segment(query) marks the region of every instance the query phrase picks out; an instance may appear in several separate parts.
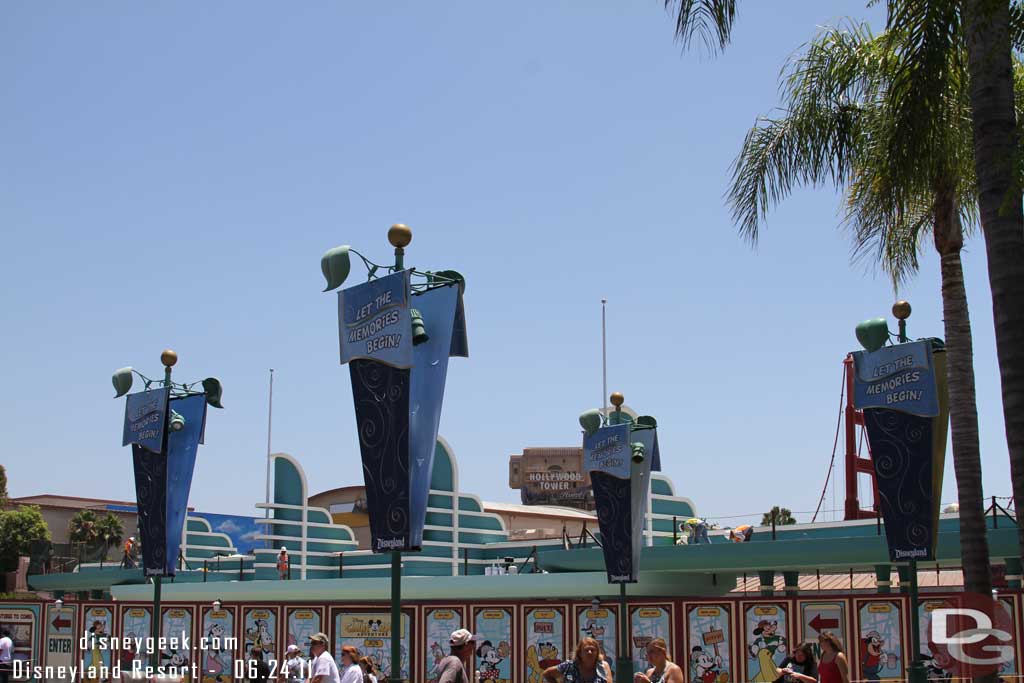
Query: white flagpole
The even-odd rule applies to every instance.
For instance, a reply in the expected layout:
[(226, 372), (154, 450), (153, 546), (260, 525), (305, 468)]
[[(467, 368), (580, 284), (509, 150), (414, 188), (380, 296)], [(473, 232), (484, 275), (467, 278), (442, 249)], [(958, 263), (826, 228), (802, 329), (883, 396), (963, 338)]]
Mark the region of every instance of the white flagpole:
[[(273, 386), (274, 368), (269, 369), (270, 374), (269, 387), (268, 416), (267, 435), (266, 470), (266, 498), (265, 503), (269, 506), (270, 502), (271, 462), (271, 444), (272, 422)], [(265, 510), (266, 516), (269, 520), (270, 514), (270, 510), (268, 506)]]
[(602, 400), (603, 411), (605, 416), (609, 414), (608, 410), (607, 371), (606, 325), (606, 309), (607, 299), (601, 299), (602, 309), (602, 379), (603, 377), (602, 389), (603, 393)]

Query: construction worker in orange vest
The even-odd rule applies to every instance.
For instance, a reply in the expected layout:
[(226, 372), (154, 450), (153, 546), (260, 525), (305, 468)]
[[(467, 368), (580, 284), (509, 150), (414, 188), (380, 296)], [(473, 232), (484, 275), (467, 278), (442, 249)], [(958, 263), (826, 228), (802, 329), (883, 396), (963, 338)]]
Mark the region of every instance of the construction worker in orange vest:
[(124, 548), (124, 555), (122, 561), (122, 567), (127, 568), (135, 568), (135, 538), (132, 536), (127, 539), (124, 543), (123, 550)]

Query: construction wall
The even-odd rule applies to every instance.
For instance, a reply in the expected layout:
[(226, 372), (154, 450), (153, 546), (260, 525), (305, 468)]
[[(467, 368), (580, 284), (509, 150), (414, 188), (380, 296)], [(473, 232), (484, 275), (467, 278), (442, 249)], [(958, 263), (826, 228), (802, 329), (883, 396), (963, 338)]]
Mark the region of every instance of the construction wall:
[[(839, 637), (850, 660), (852, 680), (896, 680), (905, 678), (905, 667), (911, 659), (907, 596), (895, 594), (824, 595), (798, 598), (629, 599), (630, 651), (636, 671), (644, 667), (645, 644), (654, 637), (666, 638), (672, 658), (685, 669), (687, 683), (775, 680), (774, 666), (800, 642), (815, 642), (820, 631), (832, 631)], [(581, 636), (598, 638), (610, 659), (617, 655), (619, 614), (617, 601), (589, 602), (567, 600), (507, 602), (429, 602), (404, 605), (402, 626), (403, 676), (414, 681), (436, 681), (433, 667), (447, 652), (448, 633), (465, 626), (481, 637), (474, 665), (482, 681), (539, 683), (541, 669), (570, 656)], [(186, 683), (230, 683), (246, 677), (238, 662), (257, 643), (277, 660), (289, 643), (305, 648), (309, 635), (322, 630), (330, 636), (336, 657), (343, 645), (352, 644), (379, 662), (385, 671), (390, 669), (390, 613), (387, 604), (226, 604), (163, 603), (162, 635), (167, 638), (188, 636), (188, 642), (160, 653), (163, 665), (196, 665), (200, 681), (188, 678)], [(17, 658), (45, 666), (104, 665), (122, 662), (128, 667), (134, 654), (81, 646), (80, 637), (89, 634), (146, 637), (151, 630), (151, 605), (116, 602), (66, 602), (59, 610), (54, 602), (4, 602), (0, 604), (0, 623), (14, 631)], [(921, 596), (922, 653), (931, 656), (931, 680), (957, 676), (953, 661), (943, 652), (930, 652), (930, 612), (941, 604), (942, 593)], [(1017, 590), (1000, 595), (1006, 614), (995, 626), (1013, 634), (1014, 651), (1020, 653), (1021, 595)], [(1005, 665), (1001, 676), (1008, 681), (1018, 673), (1018, 660)], [(77, 676), (78, 680), (117, 679), (101, 674), (94, 678)], [(147, 662), (146, 652), (133, 657)]]

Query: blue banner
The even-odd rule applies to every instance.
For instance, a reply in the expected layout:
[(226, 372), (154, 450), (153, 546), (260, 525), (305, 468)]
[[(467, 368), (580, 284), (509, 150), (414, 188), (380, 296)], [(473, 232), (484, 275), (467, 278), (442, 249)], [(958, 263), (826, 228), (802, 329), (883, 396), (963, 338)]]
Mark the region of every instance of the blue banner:
[(397, 368), (381, 363), (364, 359), (355, 359), (349, 365), (371, 535), (371, 551), (386, 552), (413, 548), (409, 545), (409, 401), (410, 369)]
[(936, 466), (941, 469), (942, 463), (935, 465), (933, 457), (933, 419), (887, 409), (876, 408), (864, 411), (864, 417), (872, 459), (874, 464), (878, 494), (891, 561), (934, 560), (937, 529), (938, 499), (933, 494), (933, 484)]
[(927, 417), (939, 415), (939, 403), (936, 385), (935, 371), (930, 340), (925, 340), (884, 347), (874, 352), (860, 351), (853, 354), (855, 367), (854, 404), (857, 409), (881, 407)]
[[(410, 362), (404, 366), (376, 355), (351, 357), (350, 371), (371, 530), (371, 549), (375, 552), (420, 549), (441, 412), (449, 357), (468, 354), (461, 287), (455, 284), (433, 288), (413, 295), (404, 307), (417, 309), (422, 319), (426, 338), (413, 347), (411, 340), (411, 318), (407, 317), (402, 329), (373, 321), (387, 319), (388, 313), (365, 315), (362, 320), (382, 334), (400, 334), (409, 341)], [(361, 285), (342, 292), (343, 307), (357, 300), (349, 294)], [(399, 274), (408, 287), (407, 271)], [(342, 331), (356, 329), (342, 324)], [(343, 337), (343, 363), (345, 342)]]
[(875, 477), (890, 557), (893, 562), (934, 559), (938, 525), (937, 521), (942, 482), (948, 414), (944, 352), (933, 352), (932, 339), (883, 347), (876, 352), (855, 352), (854, 406), (862, 410)]
[(134, 444), (157, 454), (163, 450), (169, 389), (163, 388), (127, 395), (122, 446)]
[(373, 360), (397, 368), (410, 368), (413, 363), (413, 349), (410, 312), (409, 307), (411, 270), (404, 270), (340, 291), (338, 295), (340, 343), (340, 358), (342, 365), (358, 358)]
[[(168, 433), (166, 462), (167, 472), (165, 561), (166, 575), (174, 576), (176, 572), (178, 552), (181, 543), (192, 479), (199, 445), (203, 439), (207, 402), (204, 394), (170, 400), (170, 408), (185, 418), (184, 428)], [(143, 550), (149, 544), (143, 538)]]
[[(653, 462), (659, 458), (656, 429), (636, 428), (627, 423), (602, 427), (590, 435), (584, 435), (584, 468), (590, 476), (597, 512), (607, 576), (610, 583), (632, 583), (638, 580), (640, 551), (643, 544), (643, 527), (650, 488), (650, 474)], [(642, 445), (644, 458), (639, 462), (633, 460), (633, 444)]]
[(464, 316), (459, 335), (454, 334), (461, 309), (461, 292), (457, 284), (433, 289), (413, 295), (413, 306), (420, 312), (428, 332), (429, 340), (413, 347), (414, 364), (411, 375), (409, 431), (410, 479), (410, 515), (409, 544), (413, 547), (421, 547), (435, 450), (438, 435), (449, 356), (457, 352), (466, 353)]
[(167, 527), (166, 511), (167, 489), (167, 462), (163, 452), (153, 452), (134, 443), (132, 448), (138, 515), (138, 526), (142, 544), (142, 553), (144, 576), (162, 576), (166, 573), (167, 557), (166, 537)]
[(133, 463), (135, 478), (139, 532), (142, 543), (142, 567), (146, 576), (175, 576), (177, 562), (198, 446), (203, 440), (207, 402), (204, 394), (170, 399), (168, 407), (186, 420), (181, 430), (168, 432), (165, 451), (154, 452), (133, 442)]

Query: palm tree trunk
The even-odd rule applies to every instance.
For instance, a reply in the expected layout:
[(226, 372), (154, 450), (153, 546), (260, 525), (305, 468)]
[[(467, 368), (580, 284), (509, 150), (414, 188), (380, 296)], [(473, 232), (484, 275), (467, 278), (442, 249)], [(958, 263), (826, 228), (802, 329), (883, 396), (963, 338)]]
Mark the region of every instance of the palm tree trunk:
[(1009, 3), (1003, 0), (962, 0), (970, 79), (970, 89), (981, 222), (985, 239), (993, 307), (997, 353), (1000, 369), (1004, 418), (1017, 519), (1019, 550), (1024, 555), (1024, 215), (1021, 186), (1016, 182), (1015, 163), (1017, 141), (1013, 91), (1009, 21)]
[(958, 492), (961, 554), (965, 590), (987, 596), (991, 593), (991, 577), (984, 511), (972, 339), (968, 305), (962, 270), (961, 255), (963, 232), (952, 191), (941, 190), (936, 192), (934, 238), (941, 264), (941, 287), (944, 319), (948, 384), (949, 388), (952, 452)]

